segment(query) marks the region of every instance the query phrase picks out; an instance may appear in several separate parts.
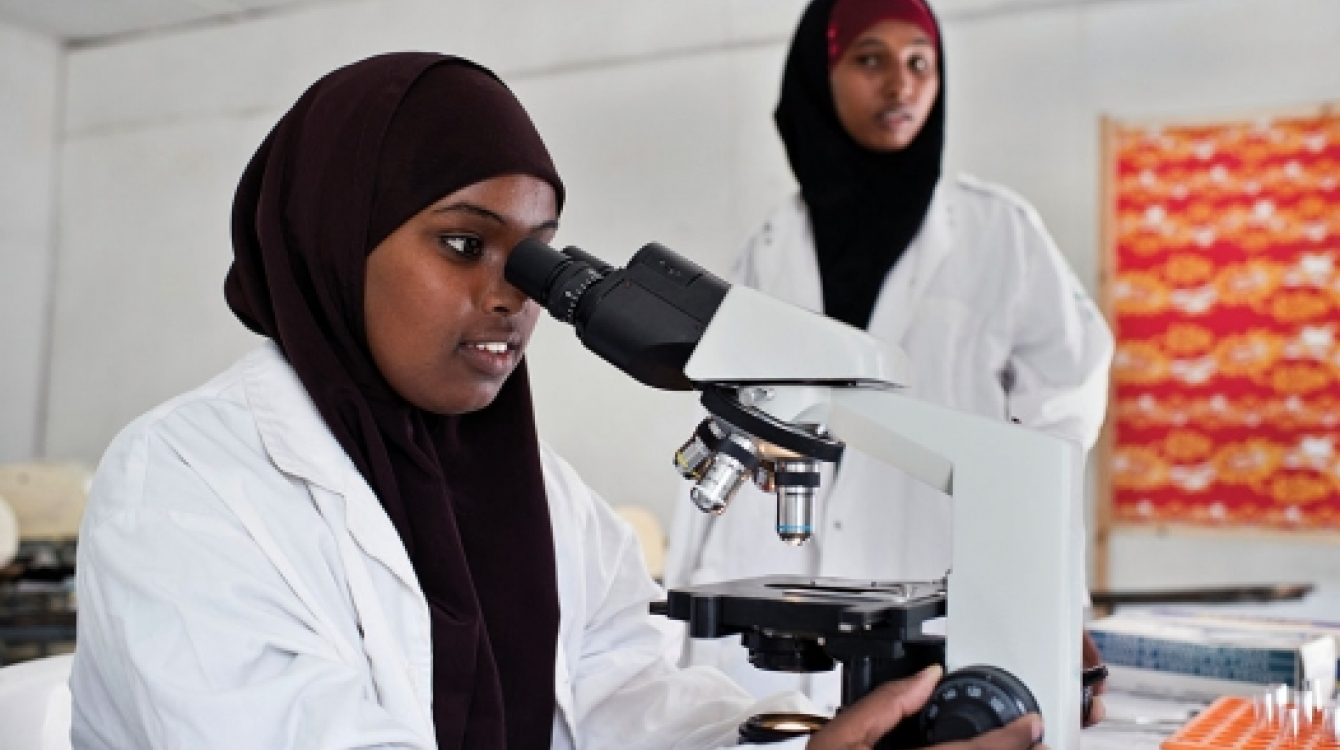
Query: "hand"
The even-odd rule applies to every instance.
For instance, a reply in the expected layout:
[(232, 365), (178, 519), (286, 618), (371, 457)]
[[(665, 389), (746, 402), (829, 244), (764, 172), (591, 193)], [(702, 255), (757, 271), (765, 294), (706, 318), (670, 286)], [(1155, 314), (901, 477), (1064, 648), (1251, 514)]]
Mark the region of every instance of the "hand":
[[(1095, 725), (1101, 722), (1105, 715), (1105, 707), (1100, 696), (1106, 692), (1106, 681), (1100, 681), (1092, 686), (1092, 701), (1088, 714), (1082, 717), (1082, 726), (1087, 727)], [(1086, 630), (1082, 637), (1082, 667), (1086, 669), (1103, 664), (1103, 658), (1092, 638)]]
[[(871, 750), (879, 740), (903, 719), (917, 713), (929, 699), (944, 671), (938, 666), (932, 666), (912, 677), (883, 684), (866, 697), (844, 710), (811, 738), (807, 745), (808, 750)], [(1041, 716), (1029, 714), (1002, 728), (968, 741), (936, 745), (943, 750), (1047, 750), (1039, 742), (1043, 729)]]

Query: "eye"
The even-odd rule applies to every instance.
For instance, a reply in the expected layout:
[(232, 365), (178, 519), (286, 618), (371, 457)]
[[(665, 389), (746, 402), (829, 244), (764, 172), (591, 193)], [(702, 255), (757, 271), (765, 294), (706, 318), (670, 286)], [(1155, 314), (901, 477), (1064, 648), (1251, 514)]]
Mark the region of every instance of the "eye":
[(855, 60), (858, 66), (865, 69), (874, 69), (880, 66), (880, 60), (878, 55), (872, 54), (863, 54), (857, 56)]
[(909, 69), (917, 73), (927, 73), (930, 69), (930, 62), (926, 57), (919, 55), (915, 55), (909, 59), (908, 64)]
[(483, 253), (483, 242), (479, 238), (467, 235), (457, 235), (445, 234), (438, 237), (439, 244), (445, 249), (451, 253), (467, 259), (478, 259)]

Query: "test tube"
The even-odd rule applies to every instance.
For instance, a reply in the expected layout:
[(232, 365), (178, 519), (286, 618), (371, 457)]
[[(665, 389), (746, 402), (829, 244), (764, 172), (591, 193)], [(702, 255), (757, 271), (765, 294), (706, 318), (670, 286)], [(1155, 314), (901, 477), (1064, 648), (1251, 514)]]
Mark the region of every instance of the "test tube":
[(1324, 703), (1321, 709), (1321, 721), (1318, 728), (1319, 734), (1323, 741), (1327, 743), (1334, 743), (1340, 740), (1340, 727), (1337, 727), (1336, 703), (1332, 700)]
[(1264, 729), (1273, 729), (1278, 726), (1281, 709), (1287, 705), (1288, 690), (1287, 686), (1279, 684), (1273, 684), (1253, 696), (1253, 707), (1255, 726)]
[(1303, 734), (1301, 722), (1301, 711), (1295, 706), (1288, 706), (1280, 709), (1277, 737), (1277, 743), (1280, 748), (1299, 748)]
[(1303, 734), (1307, 734), (1314, 722), (1314, 712), (1317, 708), (1316, 701), (1317, 695), (1309, 688), (1301, 688), (1295, 691), (1293, 707), (1297, 710), (1299, 723)]
[(1273, 692), (1267, 690), (1259, 692), (1252, 696), (1252, 702), (1254, 726), (1261, 728), (1268, 728), (1274, 726), (1276, 719), (1276, 710)]

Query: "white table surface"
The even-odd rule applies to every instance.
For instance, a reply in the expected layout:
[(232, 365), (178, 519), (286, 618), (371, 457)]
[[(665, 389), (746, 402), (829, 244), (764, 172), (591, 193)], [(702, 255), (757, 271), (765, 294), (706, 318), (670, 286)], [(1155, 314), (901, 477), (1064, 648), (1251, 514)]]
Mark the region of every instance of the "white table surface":
[(1110, 690), (1103, 698), (1107, 714), (1106, 720), (1101, 724), (1083, 731), (1081, 735), (1081, 750), (1158, 750), (1160, 742), (1168, 737), (1206, 704), (1145, 697)]

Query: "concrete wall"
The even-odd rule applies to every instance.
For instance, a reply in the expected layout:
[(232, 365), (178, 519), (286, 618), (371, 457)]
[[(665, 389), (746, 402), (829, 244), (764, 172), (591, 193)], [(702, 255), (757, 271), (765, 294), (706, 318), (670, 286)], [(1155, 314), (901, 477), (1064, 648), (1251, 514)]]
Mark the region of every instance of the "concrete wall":
[(50, 302), (50, 269), (53, 247), (53, 178), (57, 148), (58, 118), (63, 62), (62, 51), (56, 40), (0, 24), (0, 463), (30, 458), (39, 450), (48, 335), (48, 310)]
[[(269, 127), (307, 84), (333, 67), (378, 51), (419, 48), (457, 52), (489, 65), (510, 82), (541, 127), (568, 185), (570, 199), (558, 239), (622, 262), (644, 241), (657, 239), (720, 272), (767, 210), (793, 188), (770, 118), (787, 39), (803, 4), (798, 0), (612, 0), (439, 2), (435, 0), (353, 0), (222, 26), (140, 38), (70, 52), (60, 168), (59, 260), (47, 454), (94, 459), (118, 428), (150, 406), (211, 376), (255, 343), (224, 307), (219, 289), (229, 258), (227, 219), (231, 191), (246, 159)], [(949, 64), (950, 164), (1009, 185), (1035, 203), (1082, 278), (1092, 284), (1098, 265), (1098, 120), (1102, 114), (1133, 117), (1229, 114), (1340, 98), (1340, 3), (1326, 0), (1222, 0), (1137, 0), (1033, 3), (942, 0)], [(692, 397), (644, 390), (580, 349), (569, 331), (546, 321), (536, 338), (532, 359), (541, 431), (611, 502), (643, 504), (668, 520), (677, 481), (668, 456), (691, 427)], [(1242, 561), (1258, 557), (1264, 578), (1310, 577), (1322, 568), (1340, 578), (1340, 549), (1329, 545), (1231, 543), (1127, 536), (1114, 543), (1114, 583), (1126, 585), (1239, 578)]]

